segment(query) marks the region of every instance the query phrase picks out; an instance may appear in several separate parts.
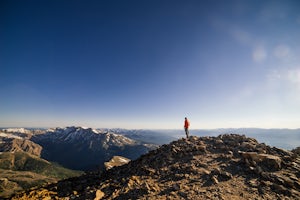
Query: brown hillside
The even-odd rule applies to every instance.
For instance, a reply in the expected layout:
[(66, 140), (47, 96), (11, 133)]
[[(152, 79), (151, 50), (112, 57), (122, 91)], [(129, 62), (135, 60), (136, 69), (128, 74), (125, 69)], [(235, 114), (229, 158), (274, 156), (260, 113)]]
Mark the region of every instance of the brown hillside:
[(1, 143), (0, 148), (0, 152), (26, 152), (33, 155), (40, 157), (42, 149), (43, 148), (39, 145), (27, 139), (8, 138), (0, 138)]
[(134, 161), (120, 167), (115, 167), (101, 174), (87, 174), (83, 176), (66, 180), (41, 188), (16, 195), (13, 199), (39, 199), (43, 198), (62, 199), (163, 199), (268, 199), (300, 199), (300, 157), (292, 152), (270, 147), (264, 144), (259, 143), (254, 139), (239, 135), (221, 135), (217, 137), (192, 137), (188, 140), (182, 139), (163, 146), (156, 150), (154, 150)]

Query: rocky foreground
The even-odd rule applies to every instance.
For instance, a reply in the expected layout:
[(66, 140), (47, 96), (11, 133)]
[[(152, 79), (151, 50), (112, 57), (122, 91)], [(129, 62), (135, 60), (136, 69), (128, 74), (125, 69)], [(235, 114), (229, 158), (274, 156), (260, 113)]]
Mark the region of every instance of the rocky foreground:
[(190, 137), (189, 140), (182, 139), (163, 146), (144, 155), (138, 159), (120, 167), (115, 167), (103, 173), (94, 173), (86, 174), (80, 177), (68, 179), (63, 181), (40, 188), (35, 189), (15, 195), (12, 199), (91, 199), (99, 200), (106, 199), (218, 199), (300, 199), (300, 159), (298, 151), (292, 152), (272, 147), (259, 143), (254, 139), (239, 135), (221, 135), (217, 137)]

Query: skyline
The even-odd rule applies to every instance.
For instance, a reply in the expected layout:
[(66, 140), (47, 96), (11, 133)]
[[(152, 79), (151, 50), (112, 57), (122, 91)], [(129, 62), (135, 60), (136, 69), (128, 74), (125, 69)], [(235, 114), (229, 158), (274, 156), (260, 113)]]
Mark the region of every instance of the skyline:
[(97, 128), (170, 129), (178, 129), (183, 128), (184, 117), (189, 117), (192, 129), (235, 128), (300, 128), (300, 1), (211, 1), (83, 1), (1, 1), (0, 10), (0, 127), (47, 127), (82, 126)]

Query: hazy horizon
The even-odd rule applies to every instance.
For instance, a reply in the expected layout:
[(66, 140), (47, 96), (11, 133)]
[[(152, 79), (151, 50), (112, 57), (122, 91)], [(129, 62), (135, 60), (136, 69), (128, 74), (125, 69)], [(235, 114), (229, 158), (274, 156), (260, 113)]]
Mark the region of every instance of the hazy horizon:
[[(149, 130), (173, 131), (171, 130), (180, 131), (184, 131), (184, 128), (130, 128), (114, 127), (110, 128), (106, 127), (91, 127), (75, 125), (70, 125), (66, 126), (60, 126), (48, 127), (44, 126), (38, 127), (39, 126), (34, 127), (28, 126), (0, 126), (0, 129), (17, 129), (21, 128), (28, 129), (44, 129), (59, 128), (76, 127), (80, 127), (84, 129), (86, 128), (89, 129), (89, 128), (94, 129), (115, 129), (134, 130)], [(195, 131), (204, 130), (204, 131), (223, 130), (221, 129), (227, 130), (234, 129), (232, 130), (247, 129), (252, 129), (271, 130), (296, 130), (300, 129), (300, 128), (270, 128), (250, 127), (239, 127), (235, 128), (231, 127), (224, 128), (220, 127), (221, 128), (190, 128), (191, 131)]]
[[(265, 143), (268, 145), (289, 150), (299, 147), (300, 141), (300, 128), (296, 129), (272, 129), (250, 128), (220, 128), (218, 129), (190, 129), (190, 135), (199, 137), (206, 136), (218, 136), (224, 134), (235, 134), (244, 135), (248, 137), (255, 138), (257, 141)], [(119, 128), (122, 130), (116, 130), (115, 133), (130, 137), (133, 136), (133, 140), (136, 136), (136, 139), (141, 140), (145, 142), (160, 144), (166, 144), (175, 140), (185, 137), (185, 131), (182, 129), (125, 129)], [(104, 128), (82, 127), (84, 128), (103, 129), (108, 129)], [(67, 128), (65, 127), (50, 127), (53, 128)], [(39, 127), (42, 129), (47, 130), (47, 128), (43, 128)], [(32, 130), (31, 127), (27, 129)], [(32, 128), (35, 130), (39, 128)], [(0, 127), (1, 129), (6, 127)]]

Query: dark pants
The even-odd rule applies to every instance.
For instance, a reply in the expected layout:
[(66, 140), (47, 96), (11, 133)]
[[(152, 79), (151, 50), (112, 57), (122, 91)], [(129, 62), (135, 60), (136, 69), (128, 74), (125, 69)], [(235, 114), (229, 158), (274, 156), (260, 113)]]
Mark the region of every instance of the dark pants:
[(189, 132), (188, 128), (185, 128), (186, 137), (188, 138), (189, 136)]

